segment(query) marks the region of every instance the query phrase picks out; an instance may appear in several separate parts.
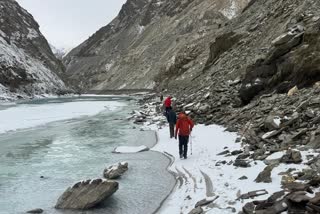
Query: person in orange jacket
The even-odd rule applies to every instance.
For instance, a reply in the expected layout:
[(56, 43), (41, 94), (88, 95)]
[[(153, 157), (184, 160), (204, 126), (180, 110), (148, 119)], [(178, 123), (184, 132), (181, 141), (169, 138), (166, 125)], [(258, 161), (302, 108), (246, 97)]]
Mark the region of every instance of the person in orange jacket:
[(191, 132), (194, 125), (193, 121), (187, 116), (185, 112), (181, 112), (178, 117), (178, 119), (176, 125), (175, 138), (176, 140), (178, 135), (179, 137), (179, 153), (181, 160), (182, 158), (187, 159), (188, 143)]

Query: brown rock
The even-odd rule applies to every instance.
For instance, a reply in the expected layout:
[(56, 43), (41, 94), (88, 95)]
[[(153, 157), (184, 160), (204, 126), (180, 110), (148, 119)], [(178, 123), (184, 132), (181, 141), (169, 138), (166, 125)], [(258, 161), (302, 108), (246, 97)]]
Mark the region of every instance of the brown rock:
[(100, 179), (90, 180), (78, 183), (72, 187), (70, 187), (61, 195), (56, 204), (55, 208), (60, 209), (81, 209), (79, 210), (89, 209), (94, 207), (103, 201), (117, 191), (119, 184), (113, 181), (104, 181)]

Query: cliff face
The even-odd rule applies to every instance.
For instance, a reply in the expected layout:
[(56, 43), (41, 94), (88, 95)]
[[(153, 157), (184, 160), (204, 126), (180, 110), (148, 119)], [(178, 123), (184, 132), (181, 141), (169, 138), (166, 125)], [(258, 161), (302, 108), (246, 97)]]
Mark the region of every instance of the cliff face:
[(56, 93), (62, 90), (65, 90), (65, 85), (58, 75), (62, 75), (64, 72), (64, 66), (53, 54), (46, 40), (39, 30), (39, 25), (27, 11), (20, 7), (16, 1), (12, 0), (0, 0), (0, 99), (13, 99), (25, 97), (32, 97), (36, 95), (48, 93)]
[(194, 66), (193, 61), (197, 56), (203, 53), (208, 53), (209, 49), (208, 47), (215, 34), (226, 25), (230, 18), (239, 13), (247, 4), (249, 0), (232, 0), (228, 1), (214, 0), (186, 0), (182, 1), (158, 0), (128, 0), (116, 18), (109, 24), (98, 31), (82, 44), (69, 53), (63, 60), (67, 68), (67, 81), (74, 85), (87, 90), (120, 89), (131, 89), (152, 88), (156, 85), (155, 81), (161, 81), (164, 74), (177, 68), (181, 73)]

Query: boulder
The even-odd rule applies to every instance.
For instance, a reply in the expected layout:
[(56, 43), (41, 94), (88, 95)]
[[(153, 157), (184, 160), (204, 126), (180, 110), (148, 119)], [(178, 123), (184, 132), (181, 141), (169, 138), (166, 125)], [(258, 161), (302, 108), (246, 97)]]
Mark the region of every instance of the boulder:
[(126, 162), (121, 162), (123, 163), (119, 163), (116, 165), (111, 166), (105, 169), (103, 173), (103, 176), (108, 179), (116, 179), (122, 176), (128, 169), (128, 163)]
[(55, 206), (56, 209), (76, 209), (83, 210), (92, 208), (96, 206), (102, 202), (117, 191), (119, 186), (118, 182), (112, 181), (108, 181), (100, 179), (90, 180), (82, 181), (77, 183), (73, 186), (68, 188), (60, 197), (57, 202)]

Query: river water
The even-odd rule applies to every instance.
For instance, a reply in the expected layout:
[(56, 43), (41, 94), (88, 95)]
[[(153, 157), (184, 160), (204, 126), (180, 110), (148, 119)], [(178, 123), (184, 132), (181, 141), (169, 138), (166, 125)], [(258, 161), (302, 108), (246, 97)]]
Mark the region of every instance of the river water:
[[(141, 131), (139, 127), (126, 119), (132, 111), (137, 108), (136, 101), (129, 97), (107, 96), (109, 97), (89, 97), (44, 99), (10, 105), (0, 106), (0, 213), (10, 214), (23, 213), (31, 209), (38, 208), (44, 209), (45, 213), (78, 214), (104, 213), (117, 214), (153, 213), (159, 206), (162, 201), (169, 193), (175, 184), (175, 179), (165, 170), (170, 161), (161, 154), (151, 151), (134, 154), (115, 154), (111, 151), (118, 146), (134, 146), (145, 145), (152, 148), (156, 140), (155, 133), (151, 131)], [(129, 161), (129, 170), (119, 181), (119, 190), (99, 207), (90, 211), (61, 211), (53, 208), (58, 198), (66, 188), (81, 180), (98, 178), (102, 177), (103, 168), (120, 161)]]

